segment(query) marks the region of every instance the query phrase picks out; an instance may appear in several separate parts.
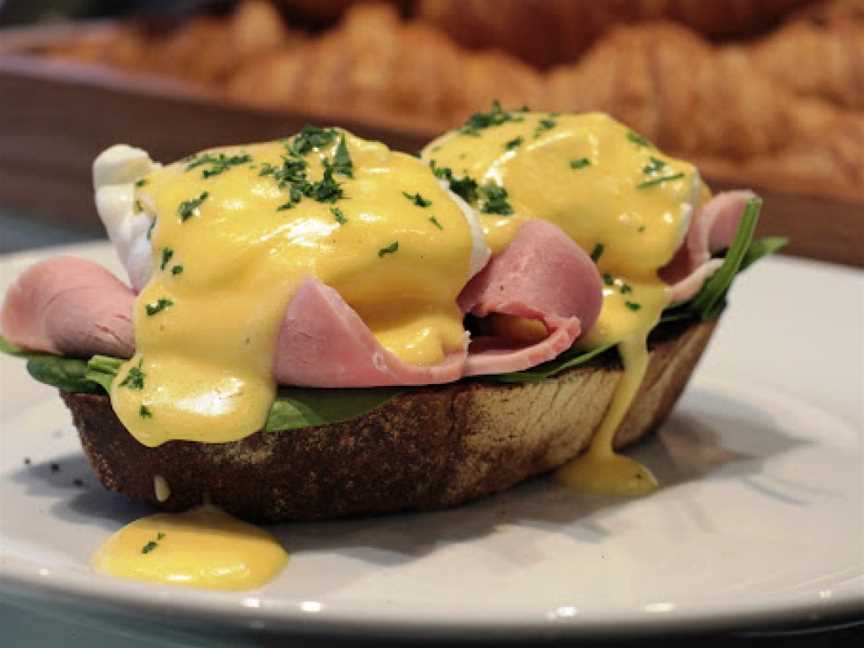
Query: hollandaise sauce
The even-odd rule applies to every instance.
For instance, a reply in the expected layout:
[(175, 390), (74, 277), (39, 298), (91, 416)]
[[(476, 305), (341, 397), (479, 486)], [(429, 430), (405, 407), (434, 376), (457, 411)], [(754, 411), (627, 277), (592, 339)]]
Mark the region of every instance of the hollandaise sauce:
[(236, 519), (213, 506), (204, 506), (179, 514), (156, 514), (136, 520), (112, 535), (93, 555), (92, 564), (96, 571), (120, 578), (219, 590), (244, 590), (258, 588), (272, 579), (286, 564), (289, 557), (279, 542), (264, 530)]
[(262, 428), (275, 395), (274, 355), (285, 310), (301, 282), (310, 276), (335, 289), (358, 312), (382, 346), (404, 361), (418, 365), (436, 364), (449, 353), (464, 348), (465, 334), (456, 298), (468, 279), (472, 240), (465, 214), (421, 160), (357, 138), (341, 130), (309, 127), (288, 140), (206, 151), (154, 171), (136, 182), (135, 208), (152, 218), (151, 240), (154, 272), (136, 300), (134, 319), (136, 354), (120, 370), (110, 393), (117, 416), (137, 440), (150, 447), (172, 440), (218, 443), (238, 440)]
[(636, 494), (653, 490), (658, 483), (648, 469), (614, 452), (612, 440), (642, 384), (648, 363), (647, 337), (671, 299), (669, 287), (658, 277), (658, 270), (670, 261), (686, 233), (692, 213), (704, 191), (697, 169), (688, 163), (664, 155), (646, 139), (603, 113), (567, 115), (523, 111), (505, 112), (496, 104), (490, 113), (475, 115), (460, 129), (446, 134), (428, 145), (422, 155), (441, 179), (480, 211), (481, 224), (493, 253), (504, 250), (523, 221), (536, 217), (553, 222), (592, 256), (604, 285), (602, 309), (598, 321), (576, 343), (586, 350), (615, 343), (625, 370), (589, 451), (557, 471), (557, 479), (585, 493)]

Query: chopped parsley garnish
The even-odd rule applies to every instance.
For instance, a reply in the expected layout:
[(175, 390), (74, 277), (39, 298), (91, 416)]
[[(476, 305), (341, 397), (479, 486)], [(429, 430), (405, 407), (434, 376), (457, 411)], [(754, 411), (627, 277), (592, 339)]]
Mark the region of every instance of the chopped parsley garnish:
[(138, 180), (134, 183), (136, 188), (137, 187), (139, 188), (145, 186), (148, 182), (147, 178), (143, 178)]
[(210, 167), (202, 169), (202, 178), (206, 179), (220, 174), (235, 166), (241, 165), (249, 162), (253, 159), (247, 153), (229, 156), (223, 153), (219, 153), (215, 155), (210, 153), (206, 153), (193, 158), (186, 166), (186, 172), (202, 166)]
[(424, 208), (428, 207), (432, 205), (432, 201), (424, 198), (417, 192), (410, 194), (404, 191), (402, 193), (406, 198), (410, 200), (416, 205), (420, 207)]
[(570, 161), (569, 165), (571, 169), (579, 170), (584, 168), (590, 165), (592, 163), (588, 158), (584, 157), (576, 159)]
[(292, 158), (287, 156), (283, 156), (283, 162), (281, 166), (275, 166), (269, 163), (264, 163), (258, 176), (272, 176), (276, 181), (279, 187), (283, 188), (291, 184), (306, 182), (306, 177), (307, 163), (304, 159)]
[(339, 144), (334, 155), (333, 164), (334, 171), (339, 174), (353, 179), (353, 163), (348, 150), (345, 136), (342, 134)]
[(147, 241), (151, 240), (153, 231), (154, 230), (157, 223), (157, 219), (155, 218), (151, 222), (148, 228), (146, 235)]
[(161, 253), (161, 257), (160, 270), (164, 271), (167, 265), (171, 260), (174, 254), (173, 249), (166, 247), (162, 249)]
[(483, 197), (480, 209), (484, 213), (503, 215), (510, 215), (514, 212), (508, 200), (508, 194), (506, 188), (490, 183), (479, 189)]
[[(280, 188), (288, 188), (290, 200), (277, 207), (277, 211), (291, 209), (305, 197), (311, 198), (319, 202), (332, 203), (344, 197), (341, 185), (333, 179), (334, 172), (339, 172), (337, 166), (341, 166), (343, 175), (351, 172), (350, 166), (346, 166), (345, 158), (340, 161), (323, 160), (324, 174), (320, 181), (310, 182), (307, 177), (308, 166), (306, 161), (291, 154), (283, 156), (281, 167), (266, 163), (258, 175), (263, 176), (272, 176)], [(334, 138), (337, 131), (333, 131)], [(338, 157), (338, 152), (334, 159)]]
[(645, 225), (641, 225), (638, 229), (637, 231), (638, 233), (642, 233), (646, 230), (646, 226)]
[(626, 283), (622, 283), (620, 290), (621, 294), (627, 294), (631, 293), (633, 289), (630, 285)]
[(603, 281), (606, 286), (610, 286), (614, 285), (614, 279), (612, 275), (608, 273), (604, 273), (602, 277)]
[(139, 416), (142, 418), (152, 418), (152, 412), (147, 406), (142, 404), (139, 409)]
[(659, 177), (644, 181), (638, 184), (636, 188), (639, 189), (643, 189), (651, 187), (660, 184), (664, 182), (677, 180), (682, 178), (686, 175), (682, 172), (672, 175)]
[(494, 100), (490, 111), (486, 113), (476, 113), (470, 116), (463, 126), (458, 131), (463, 134), (475, 136), (479, 135), (479, 131), (491, 127), (498, 126), (507, 122), (516, 122), (523, 121), (524, 117), (513, 112), (504, 111), (501, 106), (499, 100)]
[(303, 190), (303, 195), (311, 198), (319, 202), (335, 202), (343, 197), (343, 192), (340, 184), (333, 179), (334, 167), (326, 160), (324, 160), (324, 174), (322, 180), (311, 183), (307, 183)]
[[(472, 205), (478, 204), (481, 211), (485, 213), (504, 215), (509, 215), (513, 213), (512, 207), (509, 202), (506, 189), (490, 183), (482, 187), (478, 185), (477, 181), (467, 175), (461, 178), (456, 178), (450, 168), (438, 166), (433, 159), (430, 164), (432, 170), (436, 177), (447, 181), (450, 189), (468, 203)], [(406, 193), (406, 197), (412, 198), (414, 197)]]
[(398, 241), (394, 241), (383, 248), (379, 249), (378, 254), (379, 258), (383, 258), (384, 256), (390, 254), (394, 254), (398, 250), (399, 246)]
[(138, 365), (130, 368), (126, 376), (119, 385), (120, 387), (124, 387), (135, 390), (142, 390), (144, 387), (146, 374), (142, 371), (143, 363), (143, 358), (139, 360)]
[(439, 222), (435, 216), (429, 217), (429, 221), (434, 225), (440, 230), (444, 229), (440, 222)]
[(541, 135), (546, 131), (553, 129), (557, 124), (555, 120), (551, 118), (545, 118), (540, 120), (534, 132), (534, 137), (537, 138)]
[(633, 131), (628, 131), (627, 136), (628, 140), (641, 147), (648, 147), (652, 146), (651, 142), (643, 136)]
[(324, 129), (315, 126), (307, 125), (293, 138), (287, 146), (290, 153), (295, 155), (304, 156), (314, 149), (319, 149), (332, 143), (338, 134), (335, 129)]
[(141, 554), (147, 554), (149, 553), (158, 547), (158, 542), (165, 538), (165, 533), (161, 532), (158, 532), (154, 540), (149, 541), (142, 547)]
[(505, 150), (512, 150), (519, 147), (523, 143), (524, 139), (522, 136), (519, 136), (505, 143)]
[(596, 264), (599, 260), (604, 252), (605, 246), (601, 243), (597, 243), (594, 247), (590, 255), (591, 259)]
[(348, 222), (348, 218), (344, 214), (340, 208), (336, 207), (331, 207), (330, 210), (333, 215), (335, 219), (340, 225), (344, 225)]
[(625, 302), (626, 307), (632, 311), (637, 311), (641, 309), (641, 304), (629, 301)]
[(184, 270), (184, 266), (182, 265), (176, 265), (172, 267), (171, 271), (172, 275), (177, 275), (182, 274)]
[(204, 191), (197, 197), (187, 201), (183, 201), (179, 206), (178, 211), (181, 221), (184, 222), (193, 216), (197, 214), (198, 210), (201, 205), (209, 196), (209, 192)]
[(651, 155), (650, 159), (650, 163), (643, 167), (642, 172), (645, 174), (650, 174), (658, 172), (662, 170), (666, 165), (664, 161), (657, 158)]
[(154, 316), (167, 308), (173, 306), (174, 304), (172, 300), (165, 298), (159, 298), (157, 301), (146, 304), (145, 309), (147, 316)]

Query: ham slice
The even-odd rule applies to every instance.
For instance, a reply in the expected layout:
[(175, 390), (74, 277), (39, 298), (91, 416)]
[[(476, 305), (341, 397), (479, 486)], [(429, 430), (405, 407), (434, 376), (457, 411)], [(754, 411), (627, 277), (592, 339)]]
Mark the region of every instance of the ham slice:
[(344, 300), (338, 292), (312, 277), (303, 282), (287, 308), (281, 329), (275, 356), (274, 374), (280, 384), (310, 387), (360, 387), (437, 384), (458, 380), (463, 374), (467, 352), (453, 353), (441, 363), (433, 366), (419, 366), (406, 363), (382, 347), (363, 320)]
[(553, 358), (570, 347), (577, 337), (595, 323), (602, 306), (602, 283), (596, 267), (590, 257), (557, 226), (542, 220), (529, 220), (522, 225), (508, 248), (492, 259), (482, 271), (470, 281), (459, 297), (459, 305), (465, 312), (482, 318), (494, 313), (541, 321), (550, 334), (538, 343), (517, 347), (510, 340), (484, 337), (472, 341), (466, 366), (466, 376), (524, 370)]
[(706, 203), (697, 211), (683, 243), (671, 261), (660, 270), (659, 276), (672, 287), (673, 302), (685, 301), (695, 295), (704, 283), (722, 264), (711, 258), (712, 253), (728, 248), (733, 240), (747, 204), (756, 195), (750, 190), (737, 190), (719, 193)]
[(123, 358), (131, 357), (135, 348), (132, 320), (134, 293), (117, 278), (98, 264), (74, 257), (62, 256), (41, 262), (27, 269), (8, 290), (0, 314), (0, 330), (9, 341), (23, 349), (77, 357), (90, 357), (96, 353)]

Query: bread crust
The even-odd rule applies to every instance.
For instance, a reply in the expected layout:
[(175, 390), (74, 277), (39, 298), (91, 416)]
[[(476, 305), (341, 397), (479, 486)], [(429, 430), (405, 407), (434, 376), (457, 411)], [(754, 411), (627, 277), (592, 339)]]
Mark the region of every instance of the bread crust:
[[(357, 419), (331, 425), (279, 432), (260, 431), (240, 441), (219, 444), (173, 441), (151, 449), (140, 444), (124, 428), (112, 410), (108, 396), (60, 392), (71, 412), (88, 460), (105, 487), (165, 510), (178, 511), (200, 504), (204, 496), (234, 516), (258, 522), (277, 522), (451, 507), (496, 492), (561, 465), (584, 450), (605, 413), (622, 370), (615, 354), (611, 353), (539, 383), (506, 384), (471, 381), (412, 389)], [(637, 398), (615, 437), (616, 448), (634, 443), (658, 427), (668, 415), (686, 385), (717, 322), (662, 324), (652, 336), (649, 368)], [(159, 503), (153, 484), (157, 474), (169, 484), (170, 497)]]

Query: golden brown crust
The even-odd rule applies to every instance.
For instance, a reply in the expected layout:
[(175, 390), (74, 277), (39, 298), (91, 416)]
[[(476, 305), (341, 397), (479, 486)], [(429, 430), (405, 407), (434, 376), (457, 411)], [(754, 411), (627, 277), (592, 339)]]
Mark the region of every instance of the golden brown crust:
[[(219, 444), (171, 442), (152, 449), (141, 445), (121, 426), (104, 395), (61, 393), (72, 414), (86, 454), (105, 487), (167, 510), (181, 510), (199, 504), (204, 496), (238, 517), (269, 522), (451, 507), (505, 489), (521, 481), (559, 466), (585, 448), (605, 411), (622, 370), (611, 353), (543, 382), (509, 385), (471, 381), (413, 390), (350, 422), (291, 431), (257, 433), (238, 442)], [(654, 339), (648, 373), (636, 401), (614, 439), (617, 447), (635, 442), (657, 427), (666, 417), (685, 386), (713, 330), (715, 322), (665, 326)], [(166, 479), (172, 495), (162, 504), (155, 499), (154, 478), (158, 475)]]

